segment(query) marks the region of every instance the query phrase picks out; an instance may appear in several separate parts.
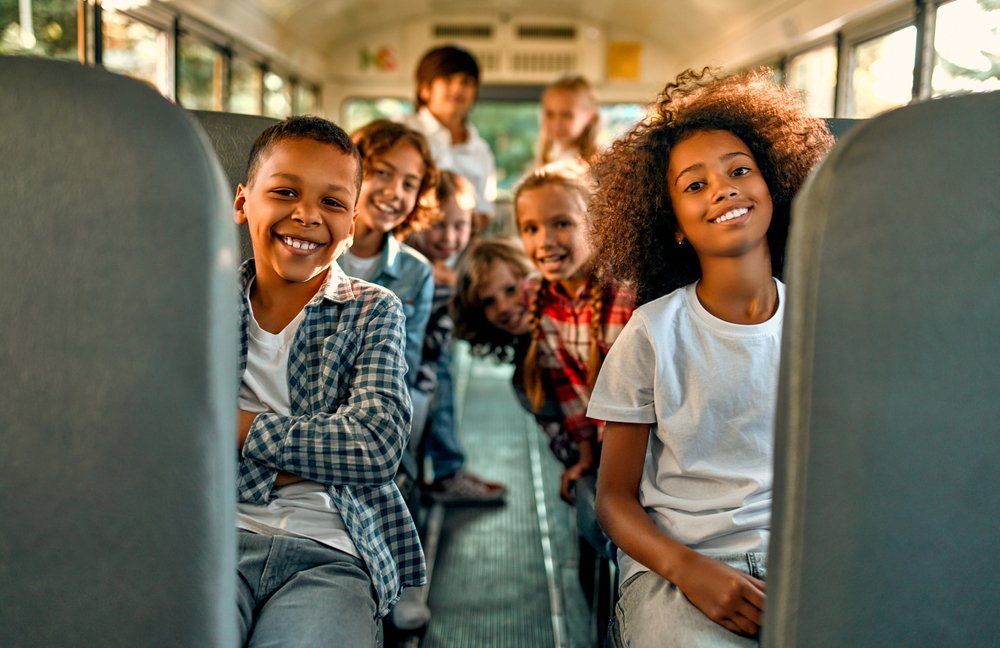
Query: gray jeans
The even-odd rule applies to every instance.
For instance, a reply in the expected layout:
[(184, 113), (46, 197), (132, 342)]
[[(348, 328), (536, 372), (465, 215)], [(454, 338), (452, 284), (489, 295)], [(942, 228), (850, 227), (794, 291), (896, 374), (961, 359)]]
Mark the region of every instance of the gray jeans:
[[(711, 620), (690, 602), (678, 588), (651, 570), (635, 575), (622, 584), (611, 631), (616, 645), (629, 648), (747, 648), (759, 646), (758, 640), (738, 635)], [(712, 557), (761, 580), (766, 580), (767, 560), (765, 552)]]
[(381, 624), (375, 617), (377, 608), (371, 580), (362, 560), (307, 538), (262, 535), (240, 530), (239, 539), (237, 596), (241, 645), (252, 648), (275, 647), (317, 648), (323, 646), (382, 646)]

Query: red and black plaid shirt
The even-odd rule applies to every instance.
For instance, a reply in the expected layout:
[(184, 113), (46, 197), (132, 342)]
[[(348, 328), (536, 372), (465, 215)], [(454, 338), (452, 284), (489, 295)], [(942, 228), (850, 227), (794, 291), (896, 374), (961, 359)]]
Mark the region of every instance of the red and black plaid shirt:
[[(588, 382), (588, 363), (590, 355), (592, 308), (591, 297), (593, 283), (592, 278), (572, 297), (557, 283), (549, 284), (541, 298), (545, 299), (541, 312), (541, 333), (539, 348), (539, 367), (542, 372), (542, 380), (547, 392), (556, 396), (563, 413), (563, 430), (577, 441), (598, 438), (604, 422), (588, 418), (586, 412), (591, 392)], [(635, 309), (635, 294), (630, 290), (617, 285), (606, 285), (602, 287), (604, 294), (601, 315), (601, 333), (599, 344), (602, 361)]]

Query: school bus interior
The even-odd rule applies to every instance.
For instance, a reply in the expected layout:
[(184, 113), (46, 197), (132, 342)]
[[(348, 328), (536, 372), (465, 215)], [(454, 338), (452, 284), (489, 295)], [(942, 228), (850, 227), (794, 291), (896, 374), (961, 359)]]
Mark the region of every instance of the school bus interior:
[[(729, 71), (768, 64), (828, 125), (839, 141), (797, 198), (791, 235), (775, 462), (775, 493), (765, 646), (991, 646), (1000, 630), (996, 549), (999, 369), (997, 336), (1000, 221), (996, 153), (1000, 148), (1000, 8), (985, 0), (690, 2), (519, 0), (397, 2), (296, 0), (0, 1), (0, 185), (8, 244), (0, 260), (0, 394), (0, 487), (0, 646), (232, 646), (235, 571), (233, 412), (237, 360), (236, 267), (251, 254), (247, 230), (232, 223), (232, 198), (253, 140), (264, 127), (290, 114), (319, 113), (351, 130), (376, 117), (396, 117), (413, 109), (413, 68), (424, 49), (455, 41), (475, 52), (484, 73), (473, 119), (497, 155), (501, 184), (498, 213), (509, 213), (509, 190), (534, 155), (541, 89), (556, 76), (570, 72), (590, 77), (599, 93), (605, 145), (638, 120), (667, 80), (684, 68), (718, 65)], [(387, 638), (387, 646), (604, 646), (617, 592), (614, 548), (595, 520), (593, 478), (579, 481), (574, 509), (558, 501), (559, 466), (510, 389), (510, 367), (476, 359), (460, 348), (455, 354), (456, 416), (472, 468), (515, 487), (497, 510), (420, 507), (416, 514), (429, 566), (432, 621), (416, 635)]]

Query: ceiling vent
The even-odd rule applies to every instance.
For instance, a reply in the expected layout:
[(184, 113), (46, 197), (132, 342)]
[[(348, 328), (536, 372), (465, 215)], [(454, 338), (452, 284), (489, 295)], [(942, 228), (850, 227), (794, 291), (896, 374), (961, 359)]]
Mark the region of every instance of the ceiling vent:
[(488, 24), (435, 24), (433, 27), (433, 36), (437, 39), (492, 39), (494, 34), (493, 26)]
[(519, 39), (539, 39), (553, 41), (572, 41), (576, 39), (577, 32), (575, 26), (569, 25), (539, 25), (523, 24), (517, 26), (516, 32)]
[(524, 74), (531, 75), (546, 74), (559, 75), (577, 72), (577, 58), (574, 52), (544, 51), (535, 52), (529, 51), (513, 52), (511, 58), (511, 71), (516, 74)]

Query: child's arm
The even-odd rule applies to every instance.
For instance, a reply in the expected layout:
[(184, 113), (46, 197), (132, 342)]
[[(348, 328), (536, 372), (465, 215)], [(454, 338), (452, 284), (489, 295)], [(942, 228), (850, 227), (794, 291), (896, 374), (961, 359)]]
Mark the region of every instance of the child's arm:
[(406, 316), (405, 327), (405, 358), (406, 366), (410, 368), (406, 376), (406, 382), (411, 388), (416, 386), (422, 356), (424, 340), (431, 312), (433, 300), (433, 275), (428, 265), (421, 263), (421, 269), (426, 271), (426, 275), (420, 285), (418, 293), (414, 296), (411, 306), (411, 312)]
[(715, 622), (735, 633), (753, 636), (759, 633), (765, 599), (765, 583), (725, 564), (705, 556), (670, 538), (657, 528), (639, 501), (639, 486), (643, 471), (650, 427), (646, 424), (608, 422), (604, 436), (601, 467), (598, 473), (596, 508), (597, 517), (607, 534), (625, 553), (677, 586), (689, 601)]
[(597, 450), (595, 437), (590, 437), (579, 442), (579, 461), (575, 464), (566, 468), (561, 475), (560, 492), (561, 499), (570, 504), (576, 504), (572, 489), (576, 481), (586, 474), (592, 471), (596, 465)]
[[(242, 450), (243, 461), (270, 469), (274, 478), (287, 473), (329, 485), (371, 486), (389, 483), (394, 477), (409, 435), (411, 407), (404, 379), (406, 368), (404, 357), (404, 317), (399, 301), (390, 293), (381, 293), (373, 304), (364, 306), (369, 313), (360, 319), (358, 327), (339, 333), (337, 338), (328, 338), (321, 357), (322, 366), (313, 374), (320, 383), (318, 396), (330, 408), (307, 415), (284, 416), (271, 412), (258, 413), (250, 425)], [(252, 469), (240, 473), (253, 475)]]

